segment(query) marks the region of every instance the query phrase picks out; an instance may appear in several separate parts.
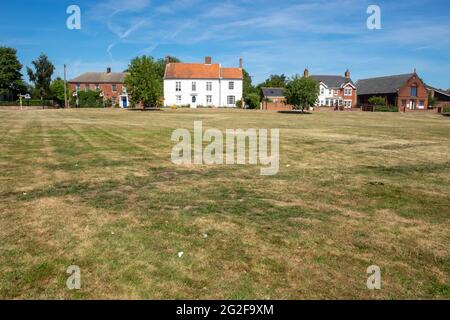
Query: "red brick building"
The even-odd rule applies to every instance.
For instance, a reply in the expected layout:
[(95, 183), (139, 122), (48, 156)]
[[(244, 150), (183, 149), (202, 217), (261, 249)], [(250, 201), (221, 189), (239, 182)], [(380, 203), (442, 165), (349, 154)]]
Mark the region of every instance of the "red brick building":
[(91, 72), (85, 73), (69, 81), (69, 91), (73, 94), (80, 91), (96, 90), (100, 91), (104, 100), (111, 100), (111, 105), (114, 106), (117, 104), (122, 108), (126, 108), (130, 106), (130, 101), (124, 84), (127, 73), (113, 73), (109, 67), (106, 72)]
[(263, 97), (261, 104), (261, 109), (269, 111), (289, 111), (293, 110), (293, 106), (286, 103), (286, 99), (284, 95), (284, 88), (274, 88), (264, 87), (261, 88)]
[(415, 73), (359, 80), (356, 85), (358, 89), (358, 104), (363, 107), (370, 106), (369, 99), (375, 96), (384, 98), (387, 105), (398, 107), (399, 112), (424, 111), (428, 109), (428, 91), (426, 86), (419, 76)]

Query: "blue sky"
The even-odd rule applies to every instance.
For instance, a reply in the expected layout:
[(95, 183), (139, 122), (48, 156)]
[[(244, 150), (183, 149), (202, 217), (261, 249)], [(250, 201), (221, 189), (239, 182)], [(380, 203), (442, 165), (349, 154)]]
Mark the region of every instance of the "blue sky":
[[(42, 52), (46, 53), (56, 66), (56, 75), (62, 75), (63, 63), (67, 64), (69, 79), (86, 71), (103, 71), (110, 65), (114, 71), (123, 71), (134, 56), (146, 54), (159, 58), (168, 55), (173, 55), (186, 62), (202, 62), (204, 55), (211, 55), (214, 61), (226, 66), (238, 66), (239, 57), (243, 57), (245, 66), (257, 84), (272, 74), (300, 75), (307, 66), (312, 74), (343, 74), (347, 66), (351, 70), (353, 80), (369, 77), (412, 72), (415, 67), (427, 83), (446, 89), (450, 87), (450, 8), (445, 0), (422, 1), (334, 0), (299, 1), (279, 0), (237, 0), (233, 1), (173, 0), (166, 1), (148, 0), (104, 0), (98, 1), (76, 0), (2, 1), (2, 18), (0, 22), (0, 45), (16, 47), (22, 64), (27, 65)], [(382, 30), (368, 30), (366, 26), (367, 15), (366, 10), (371, 3), (381, 6)], [(82, 30), (70, 30), (66, 29), (67, 7), (73, 4), (81, 8)]]

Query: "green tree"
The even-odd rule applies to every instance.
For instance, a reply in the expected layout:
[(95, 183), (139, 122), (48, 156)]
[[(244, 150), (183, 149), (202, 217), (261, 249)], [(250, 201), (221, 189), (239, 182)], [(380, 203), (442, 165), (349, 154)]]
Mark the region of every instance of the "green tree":
[[(64, 80), (59, 77), (53, 81), (52, 82), (50, 86), (50, 87), (52, 94), (52, 99), (56, 102), (57, 102), (60, 107), (64, 107), (64, 98), (65, 100), (64, 91)], [(66, 90), (68, 96), (69, 94), (69, 90), (67, 84), (66, 85)]]
[(21, 70), (22, 66), (17, 57), (17, 53), (16, 49), (12, 48), (4, 47), (0, 47), (0, 99), (5, 99), (11, 101), (17, 99), (18, 94), (25, 93), (26, 88), (25, 84), (22, 79)]
[(259, 109), (260, 107), (260, 98), (259, 94), (255, 93), (252, 93), (248, 94), (245, 100), (246, 100), (246, 104), (248, 105), (249, 109)]
[(272, 75), (262, 83), (258, 85), (258, 89), (262, 88), (263, 87), (285, 88), (288, 82), (288, 81), (287, 77), (283, 74), (279, 75)]
[(288, 103), (292, 105), (297, 109), (301, 108), (302, 110), (315, 104), (319, 95), (320, 90), (318, 83), (314, 79), (296, 76), (287, 84), (285, 92), (286, 99)]
[(41, 54), (37, 60), (32, 61), (35, 71), (28, 67), (27, 66), (27, 71), (30, 81), (34, 83), (35, 89), (41, 99), (41, 100), (51, 98), (51, 88), (50, 90), (51, 78), (55, 68), (48, 58), (45, 54)]
[(368, 99), (369, 104), (372, 106), (384, 106), (386, 105), (386, 101), (385, 98), (378, 96), (373, 96)]
[(244, 69), (243, 70), (243, 95), (245, 102), (245, 104), (249, 106), (249, 108), (253, 109), (259, 107), (260, 98), (258, 93), (258, 89), (252, 84), (252, 79), (249, 73)]
[(125, 85), (131, 97), (132, 102), (137, 103), (142, 103), (144, 107), (157, 107), (161, 106), (161, 102), (163, 95), (163, 80), (162, 65), (160, 61), (156, 61), (153, 57), (145, 56), (137, 57), (132, 60), (128, 68), (129, 74), (125, 80)]

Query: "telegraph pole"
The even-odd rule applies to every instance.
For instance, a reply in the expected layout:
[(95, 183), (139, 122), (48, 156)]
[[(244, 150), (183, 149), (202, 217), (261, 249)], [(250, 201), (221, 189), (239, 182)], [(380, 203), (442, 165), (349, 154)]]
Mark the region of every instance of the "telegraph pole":
[(67, 90), (66, 73), (66, 64), (64, 64), (64, 100), (65, 104), (64, 107), (67, 108), (68, 108), (67, 97)]

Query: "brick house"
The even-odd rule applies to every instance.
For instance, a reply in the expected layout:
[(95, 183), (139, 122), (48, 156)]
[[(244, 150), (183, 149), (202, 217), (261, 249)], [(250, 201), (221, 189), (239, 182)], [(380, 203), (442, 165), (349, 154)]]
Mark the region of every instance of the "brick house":
[(96, 90), (100, 91), (104, 100), (110, 100), (113, 107), (117, 102), (121, 108), (126, 108), (130, 106), (130, 101), (124, 84), (127, 73), (115, 73), (111, 72), (111, 68), (107, 68), (106, 72), (88, 72), (68, 81), (69, 90), (75, 97), (77, 92), (81, 91)]
[(356, 107), (357, 103), (357, 89), (351, 78), (350, 71), (347, 69), (344, 76), (336, 75), (310, 75), (308, 69), (305, 69), (304, 73), (304, 77), (309, 77), (315, 80), (319, 85), (320, 92), (316, 103), (316, 107), (333, 107), (336, 109), (351, 109)]
[(419, 76), (415, 73), (374, 78), (359, 80), (356, 84), (358, 91), (358, 105), (365, 107), (370, 105), (369, 100), (371, 97), (378, 96), (384, 98), (386, 102), (386, 105), (397, 106), (400, 113), (401, 112), (428, 110), (428, 91), (426, 86)]
[(287, 104), (284, 93), (284, 88), (261, 87), (263, 99), (261, 103), (261, 109), (271, 111), (289, 111), (293, 110), (293, 106)]

